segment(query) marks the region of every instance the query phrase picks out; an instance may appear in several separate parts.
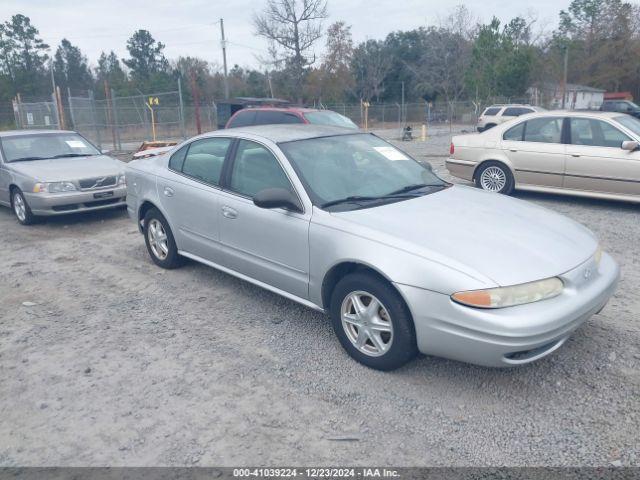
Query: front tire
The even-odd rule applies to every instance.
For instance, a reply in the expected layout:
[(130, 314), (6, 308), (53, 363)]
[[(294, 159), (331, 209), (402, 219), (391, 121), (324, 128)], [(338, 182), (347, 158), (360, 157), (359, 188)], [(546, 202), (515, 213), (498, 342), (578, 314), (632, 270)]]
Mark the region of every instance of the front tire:
[(508, 195), (512, 193), (515, 183), (513, 176), (509, 168), (497, 161), (490, 161), (482, 164), (476, 174), (475, 181), (477, 187), (487, 191)]
[(21, 190), (17, 187), (12, 190), (11, 197), (11, 205), (15, 215), (20, 224), (25, 225), (31, 225), (37, 222), (37, 218), (32, 212)]
[(373, 369), (385, 371), (397, 369), (415, 357), (418, 353), (413, 319), (405, 302), (395, 289), (387, 282), (373, 274), (365, 273), (352, 273), (341, 279), (336, 286), (331, 297), (330, 312), (334, 331), (343, 347), (352, 358)]
[(179, 267), (182, 263), (182, 257), (179, 256), (177, 247), (172, 232), (166, 219), (156, 208), (151, 208), (145, 215), (143, 223), (143, 231), (148, 252), (155, 264), (166, 269), (173, 269)]

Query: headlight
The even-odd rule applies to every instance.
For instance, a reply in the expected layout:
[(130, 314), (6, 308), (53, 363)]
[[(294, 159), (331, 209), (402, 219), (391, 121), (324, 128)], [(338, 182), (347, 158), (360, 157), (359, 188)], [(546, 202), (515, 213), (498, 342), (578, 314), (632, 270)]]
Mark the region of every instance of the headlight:
[(558, 278), (551, 278), (543, 280), (513, 286), (493, 288), (492, 289), (468, 291), (455, 293), (451, 297), (455, 302), (472, 307), (488, 309), (502, 308), (536, 302), (554, 297), (558, 295), (562, 292), (564, 285), (562, 281)]
[(74, 184), (70, 182), (43, 182), (34, 184), (33, 193), (61, 193), (65, 192), (76, 191), (76, 188)]
[(123, 174), (118, 176), (118, 180), (117, 182), (118, 186), (126, 186), (126, 176)]

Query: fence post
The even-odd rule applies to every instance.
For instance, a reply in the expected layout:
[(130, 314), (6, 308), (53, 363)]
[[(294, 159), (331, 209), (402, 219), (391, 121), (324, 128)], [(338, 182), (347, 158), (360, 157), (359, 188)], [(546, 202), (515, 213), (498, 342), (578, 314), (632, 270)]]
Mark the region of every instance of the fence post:
[(184, 109), (182, 91), (181, 78), (182, 77), (178, 76), (178, 83), (179, 105), (179, 111), (180, 123), (181, 133), (183, 140), (186, 140), (186, 132), (184, 114)]
[(77, 130), (74, 111), (73, 106), (70, 87), (67, 87), (67, 90), (69, 109), (71, 124), (72, 125), (74, 130)]
[(60, 119), (58, 107), (57, 96), (55, 92), (53, 92), (51, 96), (54, 111), (56, 120), (56, 123), (57, 129), (60, 129)]
[(96, 134), (96, 140), (98, 148), (102, 149), (100, 130), (97, 120), (97, 116), (95, 102), (94, 93), (92, 89), (87, 93), (89, 94), (90, 106), (91, 108), (92, 122), (94, 126)]
[(116, 105), (116, 100), (115, 93), (113, 89), (111, 89), (110, 92), (112, 106), (114, 126), (116, 135), (116, 139), (118, 147), (118, 150), (122, 150), (122, 147), (120, 139), (120, 134), (118, 124), (118, 117)]

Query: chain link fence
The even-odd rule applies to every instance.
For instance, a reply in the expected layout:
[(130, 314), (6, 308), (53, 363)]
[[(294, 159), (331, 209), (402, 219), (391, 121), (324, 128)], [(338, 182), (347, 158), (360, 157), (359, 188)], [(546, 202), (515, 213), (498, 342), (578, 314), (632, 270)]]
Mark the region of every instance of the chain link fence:
[[(117, 96), (112, 89), (107, 99), (95, 99), (92, 91), (82, 96), (72, 96), (69, 91), (62, 112), (58, 112), (56, 101), (26, 102), (14, 102), (12, 106), (15, 125), (19, 128), (67, 128), (76, 130), (101, 148), (130, 151), (136, 149), (141, 142), (155, 139), (179, 141), (197, 134), (199, 122), (201, 131), (205, 132), (217, 129), (216, 104), (184, 105), (180, 83), (177, 90), (173, 91), (129, 96)], [(333, 104), (320, 107), (335, 111), (349, 118), (362, 128), (381, 130), (397, 130), (400, 134), (403, 128), (410, 125), (416, 134), (423, 124), (428, 128), (438, 126), (439, 131), (456, 131), (473, 130), (478, 117), (491, 102), (481, 104), (469, 101), (458, 102), (372, 103), (367, 107), (362, 104)], [(10, 125), (10, 109), (0, 108), (0, 129)], [(527, 103), (524, 99), (510, 99), (511, 103)]]

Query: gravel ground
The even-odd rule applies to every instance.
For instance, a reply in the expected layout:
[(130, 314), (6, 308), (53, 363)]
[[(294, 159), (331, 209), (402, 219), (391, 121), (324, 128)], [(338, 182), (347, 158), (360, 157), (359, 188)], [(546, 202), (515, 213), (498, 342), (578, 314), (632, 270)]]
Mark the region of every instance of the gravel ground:
[[(555, 354), (529, 366), (506, 370), (483, 368), (426, 356), (393, 373), (375, 372), (355, 363), (343, 352), (325, 316), (195, 262), (175, 271), (163, 271), (150, 262), (142, 238), (123, 210), (53, 219), (30, 228), (18, 226), (8, 209), (0, 208), (0, 455), (0, 466), (289, 465), (303, 465), (488, 466), (581, 466), (640, 465), (639, 429), (640, 425), (640, 207), (627, 204), (523, 193), (516, 195), (567, 215), (591, 228), (622, 266), (623, 275), (618, 292), (601, 314), (593, 317)], [(444, 161), (449, 141), (447, 131), (433, 132), (428, 142), (404, 143), (400, 146), (433, 165), (445, 178)]]

